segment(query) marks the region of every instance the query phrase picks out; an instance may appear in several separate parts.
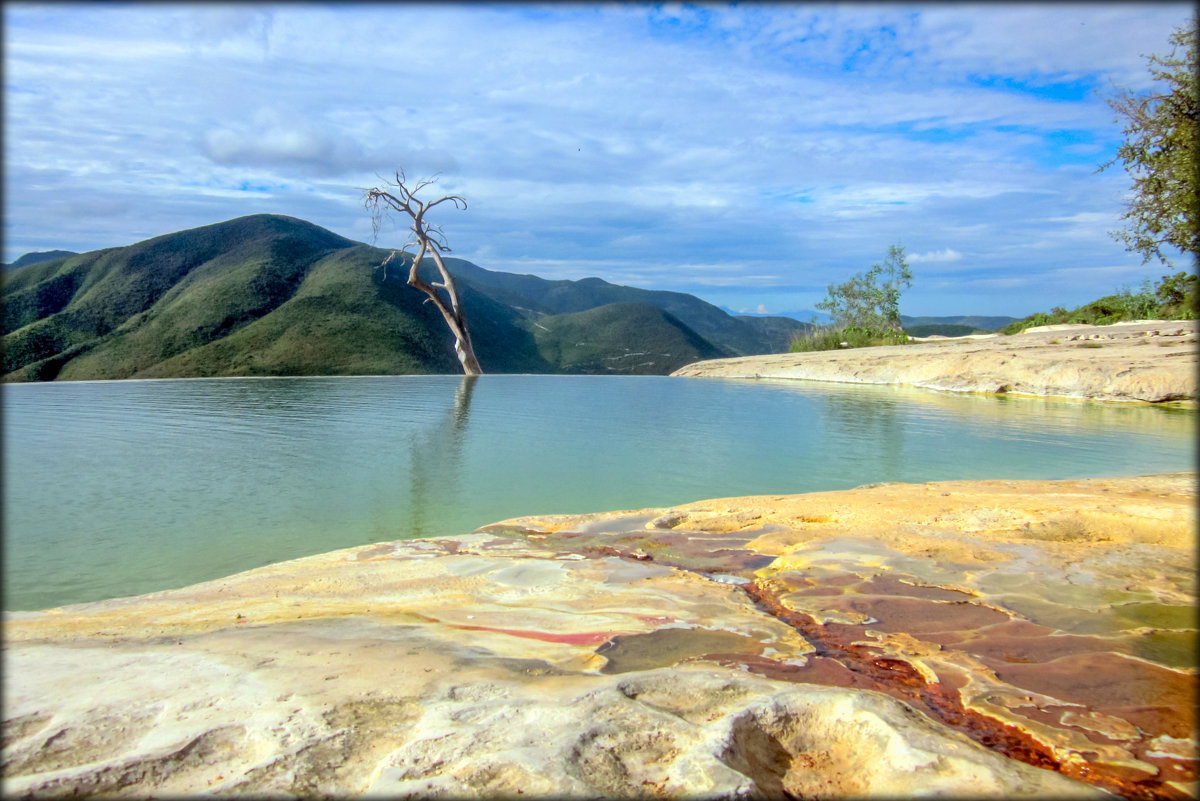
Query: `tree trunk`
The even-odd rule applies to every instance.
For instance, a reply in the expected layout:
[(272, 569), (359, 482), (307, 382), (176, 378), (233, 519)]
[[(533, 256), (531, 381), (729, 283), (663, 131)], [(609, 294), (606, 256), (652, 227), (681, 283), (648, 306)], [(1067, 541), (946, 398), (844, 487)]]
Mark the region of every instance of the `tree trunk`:
[[(440, 312), (455, 338), (455, 351), (465, 375), (472, 376), (483, 374), (475, 353), (465, 315), (461, 307), (453, 276), (446, 267), (436, 247), (428, 248), (426, 242), (422, 240), (418, 253), (413, 257), (407, 284), (423, 292)], [(426, 250), (430, 251), (442, 279), (442, 283), (433, 285), (426, 282), (419, 276), (418, 271)], [(437, 291), (439, 287), (445, 290), (449, 299), (449, 305)]]

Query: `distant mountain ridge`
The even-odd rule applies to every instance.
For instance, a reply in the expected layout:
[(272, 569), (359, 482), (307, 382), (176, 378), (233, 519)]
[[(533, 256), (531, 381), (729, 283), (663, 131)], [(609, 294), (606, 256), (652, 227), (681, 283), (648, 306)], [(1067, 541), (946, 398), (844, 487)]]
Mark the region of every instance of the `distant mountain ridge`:
[(26, 253), (11, 263), (3, 264), (3, 269), (6, 270), (18, 268), (42, 261), (52, 260), (68, 256), (75, 255), (75, 252), (62, 250), (54, 250), (50, 251), (41, 251)]
[(970, 328), (987, 332), (997, 331), (1013, 322), (1018, 318), (1006, 316), (922, 316), (912, 317), (900, 314), (901, 323), (905, 330), (918, 326), (948, 325), (955, 326), (965, 326)]
[[(393, 264), (386, 279), (379, 266), (390, 252), (342, 237), (305, 221), (280, 215), (259, 214), (157, 237), (128, 246), (35, 259), (5, 272), (3, 279), (3, 379), (17, 381), (256, 375), (309, 375), (457, 373), (451, 338), (436, 310), (404, 282), (408, 263)], [(787, 318), (734, 317), (691, 295), (614, 285), (597, 278), (565, 282), (492, 271), (460, 259), (446, 259), (459, 284), (484, 372), (666, 373), (697, 359), (786, 351), (792, 335), (808, 326)]]

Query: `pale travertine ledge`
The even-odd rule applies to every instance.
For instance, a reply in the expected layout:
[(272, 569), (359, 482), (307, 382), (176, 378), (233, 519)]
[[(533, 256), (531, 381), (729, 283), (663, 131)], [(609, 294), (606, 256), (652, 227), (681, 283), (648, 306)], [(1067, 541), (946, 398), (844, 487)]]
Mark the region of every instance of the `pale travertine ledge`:
[(687, 365), (672, 373), (676, 376), (801, 379), (854, 383), (892, 384), (953, 391), (1066, 397), (1108, 401), (1195, 402), (1197, 398), (1197, 321), (1141, 321), (1107, 326), (1044, 326), (1018, 334), (923, 340), (915, 344), (804, 353), (777, 354), (710, 360)]
[[(879, 485), (850, 491), (709, 500), (671, 508), (511, 520), (459, 537), (379, 543), (281, 563), (181, 589), (4, 617), (3, 797), (103, 794), (143, 797), (192, 795), (565, 798), (942, 797), (1097, 797), (1134, 781), (1145, 799), (1194, 794), (1194, 659), (1187, 645), (1195, 596), (1195, 473), (1066, 481), (977, 481)], [(828, 626), (826, 640), (804, 627), (809, 617)], [(1079, 658), (1082, 678), (1063, 670)], [(1062, 772), (1034, 766), (1051, 760)]]

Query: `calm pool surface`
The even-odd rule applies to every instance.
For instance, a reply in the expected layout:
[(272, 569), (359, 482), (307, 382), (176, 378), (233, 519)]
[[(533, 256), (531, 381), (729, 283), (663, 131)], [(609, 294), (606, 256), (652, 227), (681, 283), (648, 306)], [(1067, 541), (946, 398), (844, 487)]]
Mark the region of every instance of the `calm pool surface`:
[(454, 376), (173, 380), (3, 385), (4, 609), (34, 609), (182, 586), (278, 561), (376, 541), (461, 533), (510, 516), (666, 506), (711, 497), (840, 489), (881, 481), (1108, 476), (1195, 469), (1196, 411), (1143, 406), (965, 395), (877, 386), (645, 377), (500, 376), (469, 380)]

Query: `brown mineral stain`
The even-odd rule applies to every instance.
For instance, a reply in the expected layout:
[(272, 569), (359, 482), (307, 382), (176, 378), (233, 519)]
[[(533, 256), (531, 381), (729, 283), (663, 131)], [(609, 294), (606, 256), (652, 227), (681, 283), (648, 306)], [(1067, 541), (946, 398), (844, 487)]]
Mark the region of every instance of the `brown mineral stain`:
[(941, 601), (968, 601), (974, 596), (964, 591), (920, 584), (913, 578), (906, 579), (898, 575), (892, 574), (879, 574), (871, 577), (858, 585), (858, 591), (865, 595), (880, 595), (903, 596)]
[[(1168, 734), (1173, 737), (1187, 737), (1193, 733), (1197, 695), (1196, 677), (1137, 660), (1110, 653), (1071, 654), (1051, 661), (1029, 664), (984, 660), (995, 672), (997, 677), (1006, 683), (1129, 720), (1151, 735)], [(1130, 712), (1137, 716), (1137, 721), (1127, 716)], [(1124, 710), (1126, 714), (1119, 714), (1114, 710)]]
[(359, 550), (355, 555), (356, 561), (363, 561), (392, 556), (394, 553), (394, 547), (389, 543), (383, 543)]
[(904, 632), (914, 634), (943, 631), (970, 631), (1003, 622), (1009, 619), (1004, 613), (979, 604), (964, 601), (942, 602), (902, 597), (845, 596), (829, 600), (828, 608), (859, 613), (875, 619), (869, 626), (888, 632)]
[(1013, 618), (976, 631), (948, 632), (928, 632), (922, 635), (922, 640), (946, 646), (953, 645), (957, 648), (967, 651), (967, 644), (976, 641), (986, 642), (994, 638), (1031, 638), (1047, 636), (1056, 633), (1054, 629), (1024, 620)]
[(974, 655), (1008, 663), (1019, 663), (1042, 664), (1064, 657), (1078, 654), (1111, 651), (1115, 645), (1111, 640), (1073, 635), (1062, 635), (1018, 637), (999, 635), (989, 631), (976, 638), (957, 643), (954, 647)]
[[(623, 512), (619, 523), (581, 525), (569, 546), (610, 547), (610, 553), (699, 573), (719, 572), (753, 579), (740, 587), (760, 609), (790, 626), (814, 648), (801, 665), (740, 647), (716, 647), (698, 656), (785, 681), (871, 689), (889, 694), (1006, 756), (1059, 772), (1132, 799), (1174, 799), (1195, 789), (1197, 763), (1179, 750), (1195, 749), (1196, 645), (1194, 557), (1149, 554), (1146, 548), (1195, 548), (1196, 520), (1194, 472), (1169, 476), (1053, 482), (999, 481), (877, 486), (868, 491), (812, 493), (801, 496), (713, 500), (639, 516)], [(642, 655), (646, 667), (675, 657), (666, 653)], [(636, 639), (614, 638), (610, 647), (633, 650)], [(770, 555), (776, 558), (756, 575), (746, 572)], [(1069, 738), (1051, 748), (1056, 729)]]
[(749, 577), (757, 570), (770, 564), (776, 557), (761, 554), (744, 547), (748, 536), (733, 534), (715, 537), (684, 531), (645, 530), (639, 526), (633, 530), (596, 532), (592, 531), (557, 531), (542, 541), (549, 547), (557, 548), (569, 553), (580, 553), (592, 556), (614, 556), (642, 561), (649, 561), (702, 573), (719, 573)]
[[(767, 612), (792, 626), (815, 647), (806, 667), (769, 673), (760, 665), (747, 664), (748, 669), (781, 679), (878, 690), (906, 702), (987, 747), (1028, 764), (1057, 771), (1131, 799), (1172, 799), (1188, 797), (1162, 779), (1134, 766), (1084, 761), (1060, 761), (1053, 751), (1020, 728), (965, 707), (960, 693), (962, 681), (948, 675), (945, 681), (929, 681), (902, 658), (893, 657), (862, 641), (864, 626), (817, 623), (813, 617), (786, 607), (773, 592), (771, 580), (743, 584), (743, 590)], [(1148, 731), (1184, 739), (1194, 728), (1195, 678), (1102, 652), (1063, 657), (1051, 663), (1050, 677), (1042, 674), (1046, 665), (990, 661), (1000, 681), (1053, 696), (1057, 690), (1088, 686), (1079, 676), (1089, 671), (1111, 675), (1090, 678), (1096, 692), (1066, 693), (1068, 702), (1079, 703)], [(910, 635), (920, 625), (917, 605), (941, 607), (942, 618), (928, 623), (933, 631), (950, 630), (950, 616), (957, 613), (968, 637), (989, 626), (995, 630), (1009, 629), (1030, 634), (1048, 629), (1009, 619), (1006, 615), (978, 604), (921, 601), (917, 599), (839, 596), (830, 600), (868, 601), (866, 608), (884, 615)], [(1105, 707), (1104, 697), (1127, 700), (1135, 696), (1148, 703), (1135, 707)], [(1171, 781), (1195, 782), (1195, 771), (1185, 765), (1171, 770)], [(881, 604), (908, 605), (901, 614), (888, 616)], [(1119, 694), (1105, 693), (1114, 681), (1127, 683)], [(1110, 740), (1100, 733), (1096, 740)], [(884, 628), (883, 621), (871, 627)]]
[(719, 654), (711, 656), (716, 661), (727, 666), (741, 666), (753, 673), (772, 679), (834, 687), (879, 690), (879, 683), (863, 673), (852, 670), (840, 661), (834, 658), (809, 656), (805, 665), (782, 663), (764, 656)]

